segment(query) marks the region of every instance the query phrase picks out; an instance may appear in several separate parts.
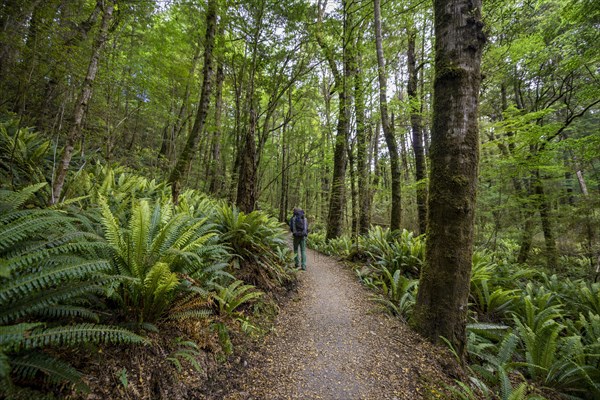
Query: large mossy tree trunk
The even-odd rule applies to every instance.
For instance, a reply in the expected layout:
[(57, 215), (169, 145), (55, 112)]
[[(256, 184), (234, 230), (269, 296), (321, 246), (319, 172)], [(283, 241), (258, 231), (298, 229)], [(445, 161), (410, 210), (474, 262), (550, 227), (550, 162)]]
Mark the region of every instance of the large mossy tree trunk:
[(255, 210), (257, 205), (257, 151), (256, 140), (258, 120), (258, 112), (259, 102), (258, 95), (255, 91), (255, 87), (258, 69), (259, 45), (261, 33), (263, 29), (266, 3), (263, 0), (255, 11), (257, 13), (252, 17), (255, 23), (252, 42), (250, 50), (251, 54), (251, 62), (249, 72), (249, 80), (246, 95), (246, 107), (248, 111), (248, 123), (247, 127), (242, 127), (243, 135), (238, 174), (237, 193), (235, 204), (242, 212), (249, 213)]
[(376, 49), (378, 65), (379, 95), (382, 128), (390, 156), (390, 162), (392, 185), (391, 189), (392, 193), (390, 227), (392, 231), (400, 228), (401, 220), (401, 178), (400, 157), (398, 147), (395, 136), (393, 126), (389, 119), (387, 101), (387, 79), (385, 69), (385, 63), (382, 42), (381, 17), (380, 8), (380, 0), (374, 0), (375, 33), (376, 43)]
[(536, 169), (533, 173), (533, 183), (535, 195), (538, 202), (538, 208), (545, 242), (547, 265), (550, 270), (552, 270), (556, 268), (558, 264), (558, 253), (554, 231), (551, 216), (551, 207), (544, 190), (543, 183), (542, 183), (539, 169)]
[(430, 154), (431, 159), (426, 256), (411, 324), (419, 333), (436, 343), (440, 342), (442, 337), (448, 340), (462, 358), (466, 345), (466, 323), (472, 259), (476, 189), (479, 155), (478, 114), (478, 98), (481, 78), (480, 67), (482, 50), (485, 40), (482, 29), (480, 0), (434, 0), (435, 50), (435, 66), (433, 120)]
[(255, 210), (257, 201), (256, 192), (256, 144), (255, 140), (256, 134), (257, 118), (256, 111), (252, 105), (249, 114), (249, 126), (247, 130), (243, 141), (244, 145), (241, 156), (236, 201), (236, 206), (242, 211), (246, 213), (250, 213)]
[(199, 140), (200, 136), (203, 131), (209, 107), (213, 70), (213, 51), (215, 43), (215, 38), (217, 18), (217, 0), (208, 0), (206, 15), (206, 26), (203, 73), (203, 81), (201, 89), (200, 100), (195, 120), (185, 145), (167, 181), (171, 186), (173, 202), (177, 205), (179, 195), (181, 191), (181, 181), (184, 175), (188, 172), (190, 164), (197, 150)]

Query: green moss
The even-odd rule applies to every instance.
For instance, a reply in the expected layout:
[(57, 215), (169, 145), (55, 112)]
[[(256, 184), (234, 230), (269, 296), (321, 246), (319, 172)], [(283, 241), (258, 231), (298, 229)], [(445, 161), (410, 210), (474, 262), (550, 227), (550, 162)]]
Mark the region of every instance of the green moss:
[[(436, 65), (436, 80), (459, 80), (467, 77), (467, 71), (463, 68), (457, 65), (456, 63), (450, 62), (446, 59), (444, 63), (438, 62)], [(448, 56), (447, 54), (445, 58)]]
[(457, 185), (464, 186), (468, 185), (470, 181), (466, 176), (462, 175), (456, 175), (452, 177), (452, 180), (453, 184)]

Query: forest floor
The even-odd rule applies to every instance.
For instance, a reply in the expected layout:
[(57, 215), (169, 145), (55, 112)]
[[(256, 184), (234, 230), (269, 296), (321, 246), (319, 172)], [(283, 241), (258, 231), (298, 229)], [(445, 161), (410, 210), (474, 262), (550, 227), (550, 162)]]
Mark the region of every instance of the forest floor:
[(444, 399), (451, 398), (447, 388), (460, 373), (450, 353), (427, 343), (400, 321), (378, 311), (374, 302), (369, 299), (369, 292), (360, 284), (350, 268), (307, 248), (308, 271), (300, 271), (298, 290), (283, 304), (271, 333), (245, 355), (237, 373), (229, 373), (227, 378), (217, 378), (206, 393), (206, 399), (246, 400), (271, 399)]

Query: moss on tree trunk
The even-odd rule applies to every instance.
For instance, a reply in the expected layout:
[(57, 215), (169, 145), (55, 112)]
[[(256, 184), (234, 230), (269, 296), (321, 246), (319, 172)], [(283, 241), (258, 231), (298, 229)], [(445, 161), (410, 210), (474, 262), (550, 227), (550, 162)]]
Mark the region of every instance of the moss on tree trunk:
[(479, 153), (478, 120), (478, 101), (481, 55), (485, 38), (482, 32), (481, 13), (481, 0), (435, 0), (435, 26), (436, 48), (433, 116), (433, 125), (430, 150), (431, 166), (429, 193), (426, 262), (423, 268), (415, 307), (411, 323), (416, 330), (434, 342), (439, 342), (441, 337), (446, 337), (462, 357), (464, 353), (466, 338), (466, 321), (472, 260), (473, 232)]

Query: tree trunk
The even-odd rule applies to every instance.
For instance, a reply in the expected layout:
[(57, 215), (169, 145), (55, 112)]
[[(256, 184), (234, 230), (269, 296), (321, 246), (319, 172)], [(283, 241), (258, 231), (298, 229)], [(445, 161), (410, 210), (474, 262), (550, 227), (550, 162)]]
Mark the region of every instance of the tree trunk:
[(112, 2), (108, 2), (104, 11), (100, 28), (92, 49), (92, 54), (86, 75), (73, 114), (73, 123), (70, 129), (62, 155), (54, 177), (50, 204), (55, 204), (60, 201), (62, 191), (71, 160), (73, 155), (75, 143), (81, 138), (83, 122), (92, 93), (93, 86), (98, 69), (98, 64), (101, 52), (108, 38), (108, 29), (113, 16), (114, 6)]
[(206, 15), (206, 27), (204, 56), (203, 79), (199, 104), (195, 121), (192, 129), (189, 134), (186, 144), (181, 153), (174, 168), (171, 172), (168, 181), (171, 186), (172, 195), (174, 204), (178, 204), (178, 199), (182, 186), (181, 182), (182, 178), (187, 172), (190, 166), (193, 157), (197, 150), (200, 135), (203, 131), (206, 118), (208, 112), (213, 71), (213, 59), (212, 55), (215, 42), (215, 36), (217, 16), (217, 0), (208, 0)]
[(342, 233), (343, 219), (343, 211), (345, 207), (346, 163), (349, 118), (348, 114), (346, 77), (349, 77), (347, 63), (345, 59), (344, 76), (343, 83), (338, 91), (339, 101), (339, 109), (337, 131), (335, 141), (333, 174), (331, 186), (326, 238), (331, 239), (339, 237)]
[(408, 65), (408, 78), (407, 91), (410, 107), (410, 116), (412, 135), (412, 145), (414, 154), (415, 162), (416, 198), (418, 215), (419, 233), (424, 234), (426, 230), (427, 206), (427, 190), (424, 180), (426, 177), (426, 168), (424, 151), (423, 146), (422, 123), (421, 117), (420, 102), (417, 91), (418, 79), (418, 69), (416, 65), (415, 45), (416, 39), (416, 32), (411, 30), (408, 37), (407, 63)]
[(534, 221), (533, 219), (535, 215), (534, 211), (526, 209), (524, 213), (524, 225), (521, 232), (521, 235), (519, 251), (517, 258), (517, 263), (524, 264), (528, 259), (532, 244), (533, 237)]
[(209, 178), (210, 182), (209, 187), (209, 192), (218, 196), (220, 195), (223, 189), (223, 178), (221, 152), (221, 137), (222, 125), (221, 120), (223, 104), (222, 93), (224, 78), (224, 69), (222, 63), (217, 67), (216, 82), (215, 109), (215, 124), (212, 141), (212, 159)]
[(400, 228), (401, 222), (401, 172), (399, 154), (394, 132), (388, 116), (387, 99), (386, 90), (387, 92), (387, 86), (382, 43), (380, 0), (374, 0), (375, 31), (378, 66), (379, 94), (382, 128), (390, 156), (390, 162), (392, 182), (392, 192), (391, 211), (390, 228), (392, 231)]
[(356, 169), (354, 153), (354, 149), (355, 145), (351, 144), (348, 148), (348, 157), (350, 173), (351, 204), (351, 236), (356, 244), (358, 235), (358, 191), (356, 180)]
[(288, 151), (287, 140), (286, 136), (287, 125), (284, 125), (282, 129), (281, 148), (281, 188), (279, 208), (279, 220), (284, 223), (287, 219), (287, 205), (289, 185), (289, 181), (287, 172), (288, 164)]
[(544, 191), (543, 185), (540, 176), (539, 170), (534, 171), (534, 187), (536, 198), (538, 202), (539, 211), (546, 248), (546, 256), (548, 267), (551, 270), (556, 268), (558, 264), (558, 255), (550, 213), (550, 205)]
[(364, 85), (361, 66), (362, 42), (361, 38), (358, 38), (356, 47), (354, 75), (354, 93), (356, 120), (356, 162), (358, 185), (358, 233), (362, 235), (367, 233), (369, 228), (370, 202), (370, 194), (367, 155), (368, 140), (365, 119), (365, 100)]
[(254, 211), (256, 204), (256, 161), (255, 157), (256, 153), (256, 146), (255, 142), (257, 119), (256, 112), (253, 107), (250, 110), (249, 121), (249, 125), (244, 142), (244, 147), (242, 152), (239, 173), (238, 186), (236, 202), (237, 207), (243, 212), (248, 213)]
[[(342, 46), (343, 50), (342, 62), (343, 66), (343, 73), (340, 74), (332, 52), (327, 43), (322, 38), (320, 31), (317, 34), (317, 41), (324, 53), (335, 79), (335, 87), (338, 93), (338, 118), (337, 131), (335, 140), (333, 174), (331, 185), (327, 223), (326, 239), (331, 239), (339, 237), (342, 233), (343, 221), (343, 215), (345, 207), (345, 196), (347, 152), (349, 128), (348, 85), (348, 81), (351, 74), (349, 62), (348, 51), (346, 44), (349, 43), (348, 14), (348, 2), (343, 0), (343, 42)], [(319, 9), (319, 25), (320, 23), (324, 9)]]
[(482, 29), (480, 0), (434, 0), (435, 48), (435, 65), (433, 123), (430, 154), (431, 162), (429, 208), (427, 234), (426, 261), (423, 267), (415, 307), (410, 323), (418, 332), (434, 342), (439, 343), (442, 336), (449, 341), (461, 358), (465, 355), (466, 341), (466, 323), (472, 259), (477, 172), (479, 157), (478, 118), (478, 98), (481, 76), (480, 69), (482, 48), (485, 41)]
[[(380, 179), (381, 171), (379, 157), (379, 151), (380, 129), (380, 123), (379, 119), (376, 123), (375, 131), (373, 136), (372, 145), (372, 164), (374, 168), (371, 190), (369, 194), (370, 198), (369, 199), (370, 204), (373, 204), (374, 198), (376, 193), (379, 188)], [(369, 224), (371, 220), (371, 215), (369, 215)]]

